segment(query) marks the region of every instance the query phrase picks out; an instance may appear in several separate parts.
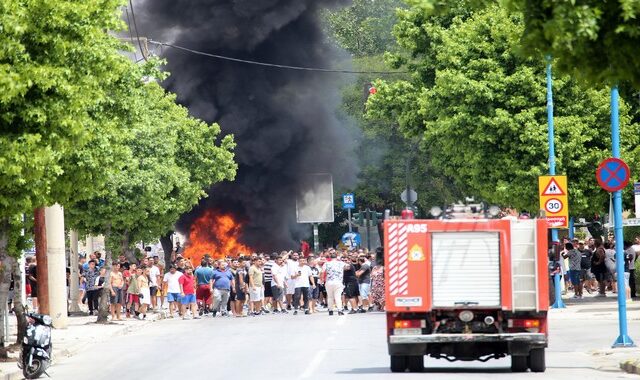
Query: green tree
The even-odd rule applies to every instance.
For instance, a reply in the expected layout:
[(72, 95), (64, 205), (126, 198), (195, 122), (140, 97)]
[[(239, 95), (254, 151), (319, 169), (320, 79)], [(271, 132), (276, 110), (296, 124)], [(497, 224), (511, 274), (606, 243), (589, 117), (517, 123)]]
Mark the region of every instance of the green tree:
[(337, 44), (356, 57), (362, 57), (378, 55), (392, 48), (394, 40), (390, 30), (395, 22), (395, 9), (404, 5), (401, 0), (354, 0), (351, 6), (333, 10), (324, 11), (323, 20), (328, 33)]
[[(392, 117), (399, 121), (400, 128), (407, 136), (420, 136), (436, 165), (467, 194), (478, 196), (489, 202), (526, 210), (537, 210), (537, 176), (547, 173), (547, 152), (544, 60), (525, 58), (516, 53), (524, 27), (520, 16), (510, 14), (502, 8), (493, 6), (471, 15), (464, 14), (454, 17), (450, 26), (440, 16), (433, 18), (418, 6), (401, 14), (396, 33), (399, 45), (407, 50), (406, 56), (391, 57), (392, 61), (404, 64), (412, 73), (412, 80), (379, 83), (378, 93), (370, 98), (367, 106), (371, 115), (379, 118)], [(599, 161), (606, 156), (610, 142), (608, 123), (609, 117), (608, 90), (585, 89), (567, 77), (559, 77), (554, 81), (557, 166), (557, 172), (568, 174), (571, 209), (578, 214), (591, 212), (606, 205), (605, 194), (594, 185), (593, 171)], [(621, 120), (625, 156), (633, 158), (638, 141), (623, 102)]]

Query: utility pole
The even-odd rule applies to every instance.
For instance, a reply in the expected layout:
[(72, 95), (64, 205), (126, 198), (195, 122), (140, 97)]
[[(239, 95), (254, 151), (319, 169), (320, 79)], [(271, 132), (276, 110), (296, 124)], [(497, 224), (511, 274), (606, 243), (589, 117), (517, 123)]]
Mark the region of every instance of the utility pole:
[(47, 244), (47, 240), (45, 218), (45, 207), (39, 207), (34, 210), (34, 239), (36, 254), (37, 270), (36, 277), (38, 309), (38, 312), (42, 314), (49, 314), (49, 300), (48, 279)]
[[(547, 93), (547, 107), (548, 129), (549, 161), (549, 175), (556, 175), (555, 166), (555, 156), (554, 133), (553, 107), (552, 86), (551, 63), (551, 56), (546, 57), (547, 62), (546, 67)], [(555, 301), (551, 308), (564, 308), (566, 307), (561, 297), (561, 282), (559, 274), (554, 274)], [(553, 245), (559, 245), (558, 231), (554, 227), (551, 231)]]

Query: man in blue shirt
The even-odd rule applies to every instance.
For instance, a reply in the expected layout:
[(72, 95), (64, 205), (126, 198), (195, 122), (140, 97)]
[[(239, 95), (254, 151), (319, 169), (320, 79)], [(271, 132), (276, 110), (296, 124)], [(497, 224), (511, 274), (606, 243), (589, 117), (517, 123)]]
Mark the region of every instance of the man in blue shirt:
[(200, 316), (204, 313), (209, 313), (211, 302), (211, 285), (210, 285), (214, 272), (206, 259), (202, 259), (201, 265), (197, 267), (194, 273), (196, 277), (197, 281), (196, 298)]
[(227, 304), (229, 299), (231, 286), (234, 286), (233, 274), (228, 270), (226, 261), (220, 260), (218, 268), (214, 269), (210, 284), (213, 293), (214, 301), (212, 314), (214, 318), (219, 310), (222, 316), (227, 316)]

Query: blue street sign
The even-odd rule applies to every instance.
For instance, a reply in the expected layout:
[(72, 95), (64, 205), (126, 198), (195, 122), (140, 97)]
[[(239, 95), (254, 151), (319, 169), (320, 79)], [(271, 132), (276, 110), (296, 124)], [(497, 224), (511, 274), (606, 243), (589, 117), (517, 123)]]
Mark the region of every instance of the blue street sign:
[(343, 205), (343, 209), (355, 209), (355, 198), (353, 193), (342, 194)]
[(634, 185), (634, 195), (640, 195), (640, 182), (635, 182)]
[(359, 233), (355, 232), (348, 232), (343, 235), (341, 240), (344, 245), (353, 248), (359, 247), (361, 244), (361, 237)]

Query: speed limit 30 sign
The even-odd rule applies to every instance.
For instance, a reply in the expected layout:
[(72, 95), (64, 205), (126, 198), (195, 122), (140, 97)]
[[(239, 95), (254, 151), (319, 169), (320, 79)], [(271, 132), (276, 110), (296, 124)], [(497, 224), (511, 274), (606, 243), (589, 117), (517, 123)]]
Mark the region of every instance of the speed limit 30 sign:
[(552, 199), (548, 199), (545, 203), (545, 211), (552, 214), (561, 212), (564, 207), (562, 201), (556, 198), (550, 198)]
[(539, 176), (539, 187), (540, 209), (544, 211), (547, 221), (549, 227), (556, 228), (568, 228), (568, 224), (569, 218), (568, 213), (567, 176)]

